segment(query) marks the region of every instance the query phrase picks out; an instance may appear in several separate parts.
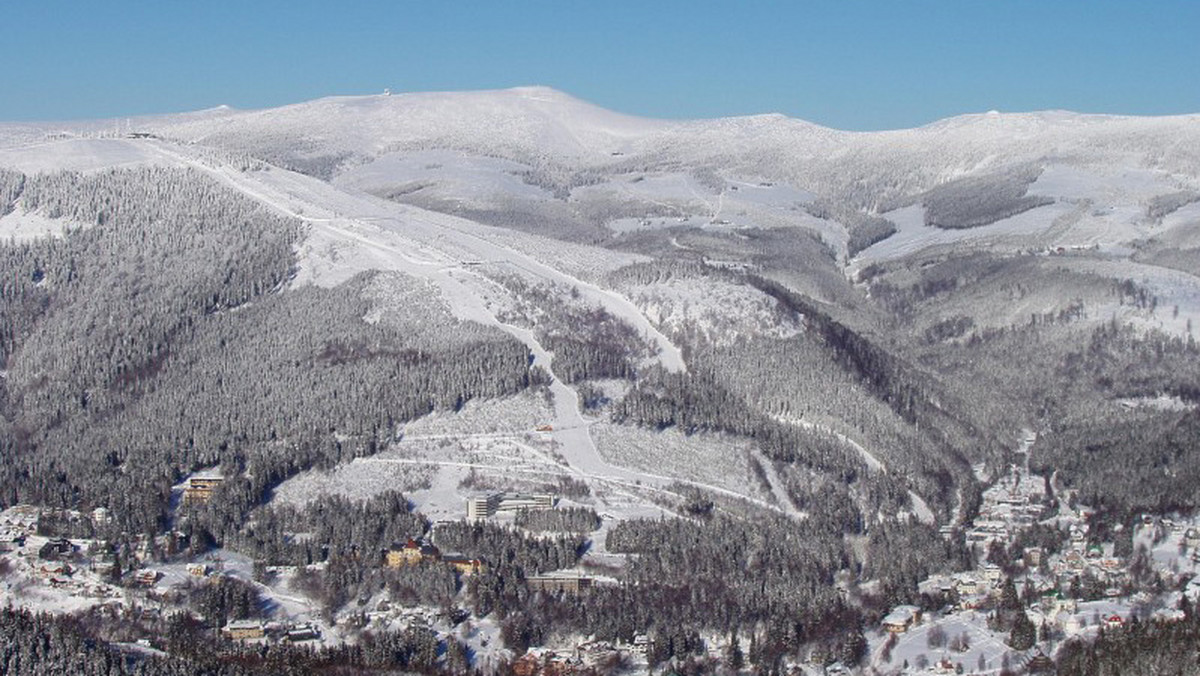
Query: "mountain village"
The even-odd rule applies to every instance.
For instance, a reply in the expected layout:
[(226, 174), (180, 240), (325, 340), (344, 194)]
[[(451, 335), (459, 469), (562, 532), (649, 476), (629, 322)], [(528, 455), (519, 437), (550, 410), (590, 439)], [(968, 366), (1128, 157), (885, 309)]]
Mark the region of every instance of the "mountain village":
[[(941, 529), (945, 538), (963, 537), (979, 562), (977, 569), (931, 576), (918, 585), (918, 604), (893, 606), (868, 633), (867, 659), (851, 668), (817, 650), (804, 661), (786, 664), (788, 674), (855, 674), (880, 675), (1049, 673), (1056, 647), (1071, 637), (1088, 636), (1131, 622), (1182, 620), (1200, 598), (1200, 521), (1146, 516), (1134, 526), (1132, 553), (1087, 531), (1088, 508), (1075, 504), (1071, 493), (1015, 464), (989, 485), (974, 521)], [(472, 643), (481, 668), (509, 663), (513, 674), (540, 675), (644, 672), (655, 639), (640, 634), (628, 645), (580, 638), (564, 643), (559, 640), (519, 655), (504, 648), (495, 623), (430, 607), (406, 607), (380, 598), (330, 617), (289, 583), (304, 572), (295, 566), (262, 566), (232, 551), (219, 550), (193, 560), (182, 553), (188, 545), (175, 534), (140, 539), (132, 551), (116, 551), (103, 540), (54, 535), (64, 529), (101, 530), (109, 518), (104, 508), (85, 513), (19, 505), (0, 512), (0, 572), (5, 602), (53, 612), (71, 612), (97, 606), (143, 618), (162, 618), (182, 607), (188, 590), (228, 577), (257, 587), (268, 607), (254, 618), (233, 619), (212, 629), (234, 642), (282, 642), (336, 645), (369, 628), (417, 628)], [(419, 565), (444, 565), (464, 579), (482, 572), (489, 563), (468, 553), (443, 552), (436, 544), (436, 523), (432, 541), (407, 540), (379, 553), (379, 565), (395, 569)], [(552, 494), (501, 493), (469, 494), (463, 501), (465, 520), (507, 519), (524, 510), (554, 510), (560, 500)], [(525, 582), (532, 592), (584, 595), (595, 585), (620, 584), (616, 578), (575, 568), (530, 577)], [(179, 486), (182, 502), (205, 502), (222, 481), (218, 474), (205, 471)], [(718, 663), (732, 650), (726, 636), (703, 636), (701, 654)], [(849, 599), (871, 590), (870, 580), (844, 590)], [(130, 650), (155, 651), (152, 638), (130, 642)], [(1027, 453), (1032, 437), (1020, 449)]]

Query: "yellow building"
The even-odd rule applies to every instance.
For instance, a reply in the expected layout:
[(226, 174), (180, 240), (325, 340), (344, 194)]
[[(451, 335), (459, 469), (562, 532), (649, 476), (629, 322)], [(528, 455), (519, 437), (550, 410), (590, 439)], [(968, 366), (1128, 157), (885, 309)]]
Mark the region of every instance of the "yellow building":
[(424, 544), (410, 538), (404, 545), (394, 546), (385, 553), (385, 565), (391, 568), (399, 568), (410, 565), (415, 565), (425, 560), (437, 560), (441, 557), (439, 550), (432, 545)]
[(230, 622), (224, 629), (224, 633), (229, 639), (242, 640), (263, 638), (265, 634), (264, 626), (261, 622), (253, 620), (241, 620)]

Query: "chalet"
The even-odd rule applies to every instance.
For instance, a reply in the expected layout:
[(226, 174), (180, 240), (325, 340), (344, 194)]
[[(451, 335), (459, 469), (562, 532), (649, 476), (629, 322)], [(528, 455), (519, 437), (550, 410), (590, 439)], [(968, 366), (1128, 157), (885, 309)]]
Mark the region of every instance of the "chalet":
[(961, 596), (967, 596), (974, 595), (980, 592), (979, 583), (975, 577), (968, 575), (956, 576), (954, 583), (955, 591)]
[(265, 629), (262, 622), (254, 620), (239, 620), (228, 623), (222, 632), (229, 638), (235, 640), (247, 640), (263, 638), (265, 634)]
[(452, 567), (464, 576), (469, 576), (477, 574), (484, 570), (485, 565), (480, 559), (467, 557), (455, 554), (443, 556), (442, 561)]
[(206, 503), (211, 499), (214, 492), (224, 481), (224, 477), (212, 475), (190, 477), (184, 490), (183, 498), (185, 503), (201, 504)]
[(136, 585), (149, 587), (155, 585), (160, 577), (160, 573), (157, 571), (149, 569), (143, 569), (135, 572), (133, 578)]
[(1032, 654), (1029, 657), (1025, 665), (1028, 672), (1032, 674), (1043, 673), (1053, 673), (1055, 670), (1055, 665), (1052, 659), (1046, 655), (1041, 649), (1035, 647)]
[(1003, 571), (997, 564), (988, 563), (983, 566), (983, 575), (986, 581), (994, 585), (998, 584), (1003, 577)]
[(187, 565), (186, 569), (189, 575), (196, 577), (206, 577), (209, 572), (209, 568), (207, 564), (203, 563), (194, 563)]
[(913, 625), (919, 621), (921, 612), (918, 607), (909, 605), (901, 605), (893, 609), (882, 621), (882, 625), (885, 630), (891, 633), (904, 633)]
[(1103, 620), (1105, 627), (1111, 629), (1120, 627), (1124, 625), (1124, 619), (1119, 615), (1113, 614), (1104, 618)]
[(576, 595), (593, 586), (594, 578), (574, 573), (562, 572), (542, 575), (530, 576), (526, 578), (527, 587), (532, 591), (541, 591), (549, 593), (561, 592), (567, 594)]
[(2, 518), (0, 518), (0, 524), (13, 527), (17, 530), (32, 534), (36, 529), (37, 524), (40, 517), (40, 511), (37, 507), (30, 505), (17, 505), (4, 510)]
[(1086, 567), (1086, 561), (1082, 554), (1076, 550), (1074, 550), (1067, 553), (1063, 560), (1068, 570), (1081, 571)]
[(440, 552), (435, 546), (423, 543), (410, 538), (405, 544), (392, 546), (385, 554), (385, 566), (392, 568), (399, 568), (411, 565), (415, 565), (425, 560), (437, 561), (440, 557)]
[(70, 541), (65, 538), (50, 538), (39, 550), (39, 558), (49, 561), (62, 559), (70, 556), (74, 552), (74, 547)]

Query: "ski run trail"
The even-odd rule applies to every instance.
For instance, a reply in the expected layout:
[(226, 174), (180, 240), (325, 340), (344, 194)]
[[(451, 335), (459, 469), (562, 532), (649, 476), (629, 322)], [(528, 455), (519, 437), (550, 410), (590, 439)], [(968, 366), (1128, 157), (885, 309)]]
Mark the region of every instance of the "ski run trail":
[[(225, 165), (214, 165), (191, 155), (186, 147), (159, 140), (140, 141), (169, 161), (194, 168), (289, 217), (300, 219), (312, 227), (309, 240), (328, 245), (350, 245), (356, 249), (353, 256), (341, 256), (327, 268), (316, 269), (321, 261), (303, 260), (301, 267), (312, 265), (315, 283), (337, 283), (367, 269), (399, 271), (434, 283), (456, 317), (498, 328), (525, 344), (533, 356), (533, 365), (542, 367), (550, 374), (555, 416), (550, 433), (574, 475), (619, 487), (665, 491), (673, 484), (686, 484), (796, 518), (804, 518), (786, 498), (769, 463), (764, 463), (778, 505), (718, 486), (614, 466), (603, 459), (590, 433), (591, 422), (581, 414), (577, 392), (553, 374), (553, 355), (538, 341), (533, 331), (500, 321), (477, 291), (481, 284), (495, 284), (473, 268), (480, 263), (497, 263), (553, 285), (568, 287), (633, 327), (658, 347), (657, 359), (669, 372), (687, 370), (680, 349), (652, 324), (631, 301), (617, 293), (568, 274), (519, 251), (487, 239), (488, 227), (458, 218), (389, 202), (368, 195), (351, 193), (311, 177), (275, 167), (247, 172)], [(395, 462), (399, 460), (380, 458), (379, 462)]]

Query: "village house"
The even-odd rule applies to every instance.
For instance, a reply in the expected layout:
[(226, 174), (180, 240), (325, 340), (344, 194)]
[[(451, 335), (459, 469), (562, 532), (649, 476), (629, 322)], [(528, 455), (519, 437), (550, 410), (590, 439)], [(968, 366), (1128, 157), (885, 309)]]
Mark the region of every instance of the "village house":
[(37, 507), (30, 505), (16, 505), (5, 510), (0, 518), (0, 525), (8, 526), (27, 534), (31, 534), (35, 532), (40, 515), (40, 511)]
[(1066, 598), (1058, 591), (1056, 590), (1049, 593), (1042, 595), (1039, 600), (1039, 606), (1043, 614), (1049, 617), (1053, 617), (1063, 612), (1071, 614), (1075, 613), (1077, 609), (1077, 601), (1072, 598)]
[(105, 507), (97, 507), (91, 511), (91, 519), (94, 525), (99, 526), (105, 525), (112, 522), (112, 518), (110, 510)]
[(59, 538), (50, 538), (39, 550), (39, 558), (49, 561), (58, 560), (69, 557), (74, 551), (74, 546), (70, 541), (65, 538), (57, 537)]
[(417, 564), (424, 560), (437, 561), (440, 557), (440, 552), (435, 546), (423, 543), (410, 538), (404, 545), (393, 545), (385, 554), (385, 566), (392, 568), (398, 568)]
[(1036, 568), (1040, 566), (1043, 558), (1043, 551), (1041, 547), (1032, 546), (1024, 548), (1022, 558), (1027, 567)]
[(910, 605), (901, 605), (893, 609), (882, 621), (882, 627), (887, 631), (891, 633), (904, 633), (920, 620), (921, 611), (918, 607)]
[(1082, 528), (1076, 525), (1071, 525), (1069, 531), (1069, 537), (1070, 545), (1073, 549), (1082, 550), (1086, 544), (1086, 535)]
[(576, 673), (582, 668), (582, 662), (576, 658), (560, 655), (552, 651), (542, 651), (530, 650), (524, 655), (514, 661), (511, 668), (514, 676), (565, 676)]
[(0, 527), (0, 552), (6, 552), (15, 550), (24, 547), (27, 539), (25, 532), (10, 525)]
[(265, 629), (262, 622), (255, 620), (239, 620), (228, 623), (222, 632), (229, 638), (235, 640), (247, 640), (264, 638), (265, 633)]
[(452, 567), (464, 576), (469, 576), (477, 574), (484, 570), (485, 565), (480, 559), (468, 557), (456, 554), (448, 554), (443, 557), (442, 561)]
[(954, 577), (954, 587), (956, 592), (961, 596), (971, 596), (980, 593), (981, 590), (977, 579), (971, 575), (959, 575)]
[(149, 569), (143, 569), (135, 572), (133, 576), (134, 583), (140, 586), (150, 587), (155, 585), (160, 577), (160, 573), (157, 571)]

